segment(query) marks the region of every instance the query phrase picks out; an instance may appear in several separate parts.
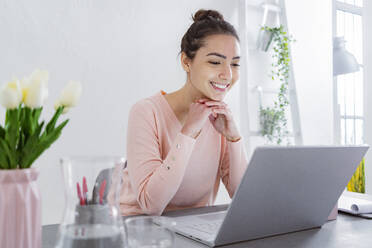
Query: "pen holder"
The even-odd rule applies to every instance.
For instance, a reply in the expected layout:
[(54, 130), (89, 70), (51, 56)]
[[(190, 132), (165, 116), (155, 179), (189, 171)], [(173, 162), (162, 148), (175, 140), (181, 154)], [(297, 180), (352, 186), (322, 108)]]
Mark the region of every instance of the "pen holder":
[(80, 204), (76, 206), (75, 213), (75, 223), (80, 225), (99, 224), (111, 225), (112, 224), (111, 220), (112, 222), (110, 207), (111, 206), (98, 204), (84, 205), (80, 205)]
[(125, 160), (118, 157), (74, 157), (61, 159), (62, 168), (65, 185), (65, 194), (66, 202), (64, 216), (58, 232), (56, 248), (83, 248), (124, 247), (125, 233), (121, 216), (119, 212), (119, 195), (121, 187), (122, 171), (125, 166)]

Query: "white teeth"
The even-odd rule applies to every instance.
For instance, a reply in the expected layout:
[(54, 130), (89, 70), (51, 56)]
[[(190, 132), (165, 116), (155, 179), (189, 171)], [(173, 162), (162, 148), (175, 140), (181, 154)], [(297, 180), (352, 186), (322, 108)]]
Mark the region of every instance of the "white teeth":
[(218, 88), (223, 89), (227, 88), (228, 84), (226, 85), (222, 84), (218, 84), (214, 82), (211, 82), (214, 86)]

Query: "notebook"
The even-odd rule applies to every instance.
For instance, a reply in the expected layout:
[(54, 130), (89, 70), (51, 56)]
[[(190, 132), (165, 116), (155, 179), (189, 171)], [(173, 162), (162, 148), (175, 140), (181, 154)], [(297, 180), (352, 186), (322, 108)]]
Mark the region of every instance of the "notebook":
[(339, 199), (338, 204), (338, 210), (344, 212), (361, 217), (372, 219), (372, 196), (369, 196), (364, 194), (352, 192), (344, 192)]

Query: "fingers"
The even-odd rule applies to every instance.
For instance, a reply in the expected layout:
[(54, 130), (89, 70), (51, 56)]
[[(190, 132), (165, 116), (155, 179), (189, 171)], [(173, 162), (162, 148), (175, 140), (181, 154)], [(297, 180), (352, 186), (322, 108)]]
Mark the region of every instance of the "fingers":
[(207, 99), (200, 99), (191, 104), (197, 109), (198, 108), (200, 108), (201, 111), (208, 115), (212, 115), (215, 118), (217, 118), (217, 115), (220, 114), (226, 115), (226, 117), (228, 120), (232, 119), (232, 114), (226, 103), (222, 102), (214, 101)]
[(200, 99), (196, 101), (197, 103), (204, 104), (208, 106), (223, 106), (227, 107), (227, 104), (221, 101), (222, 102), (218, 101), (215, 101), (207, 99)]
[(205, 102), (204, 104), (210, 107), (213, 106), (228, 107), (226, 106), (228, 105), (223, 102), (211, 101), (207, 101), (209, 102)]
[(232, 118), (232, 114), (230, 110), (225, 108), (215, 107), (217, 108), (212, 108), (212, 113), (213, 117), (215, 117), (216, 118), (218, 114), (221, 114), (225, 116), (227, 120), (231, 120)]
[(205, 102), (210, 101), (210, 100), (203, 98), (201, 99), (199, 99), (194, 102), (201, 103), (203, 104)]
[(203, 115), (208, 115), (212, 114), (211, 109), (212, 111), (211, 107), (201, 103), (195, 102), (197, 103), (193, 103), (190, 105), (190, 109), (193, 109), (192, 112), (199, 113), (203, 113)]
[[(212, 114), (210, 115), (209, 116), (209, 120), (212, 122), (216, 120), (216, 117)], [(217, 115), (217, 114), (216, 113), (216, 115)]]

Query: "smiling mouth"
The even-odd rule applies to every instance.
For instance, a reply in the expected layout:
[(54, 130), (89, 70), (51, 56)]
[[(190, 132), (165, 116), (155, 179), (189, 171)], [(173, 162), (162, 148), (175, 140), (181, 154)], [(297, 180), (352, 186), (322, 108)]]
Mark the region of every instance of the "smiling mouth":
[(229, 84), (222, 84), (211, 81), (210, 82), (211, 86), (216, 90), (224, 92), (222, 91), (224, 91), (231, 85)]

